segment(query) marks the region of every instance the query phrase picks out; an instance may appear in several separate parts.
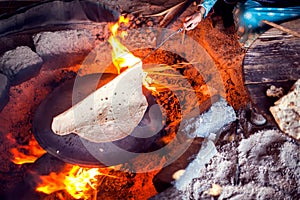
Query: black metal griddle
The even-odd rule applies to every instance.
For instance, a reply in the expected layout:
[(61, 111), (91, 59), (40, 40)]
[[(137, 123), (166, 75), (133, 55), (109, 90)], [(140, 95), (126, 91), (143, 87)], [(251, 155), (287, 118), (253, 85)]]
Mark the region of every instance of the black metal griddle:
[[(145, 129), (136, 128), (131, 135), (117, 141), (104, 143), (99, 143), (91, 142), (73, 133), (63, 136), (57, 135), (51, 130), (51, 126), (53, 118), (71, 107), (75, 96), (77, 96), (77, 101), (79, 101), (87, 96), (94, 91), (93, 85), (99, 81), (100, 86), (113, 79), (116, 75), (112, 74), (94, 74), (76, 78), (76, 84), (75, 79), (69, 80), (58, 87), (50, 94), (49, 94), (39, 106), (35, 114), (33, 122), (33, 132), (36, 139), (41, 146), (50, 154), (68, 163), (76, 164), (84, 166), (106, 166), (99, 160), (103, 159), (106, 160), (111, 158), (112, 162), (109, 164), (117, 164), (127, 162), (130, 157), (123, 157), (118, 154), (116, 147), (130, 152), (139, 153), (147, 152), (157, 138), (162, 134), (164, 130), (148, 138), (141, 138), (130, 136), (133, 135), (143, 135), (139, 131), (145, 131)], [(152, 125), (159, 125), (156, 123), (162, 123), (160, 116), (157, 116), (155, 122), (149, 120), (149, 109), (147, 109), (145, 114), (139, 125), (144, 127), (149, 126), (150, 129)], [(155, 104), (155, 99), (147, 89), (143, 88), (143, 92), (148, 102), (149, 107)], [(90, 152), (98, 152), (96, 157), (90, 154)], [(75, 84), (77, 89), (73, 89)]]

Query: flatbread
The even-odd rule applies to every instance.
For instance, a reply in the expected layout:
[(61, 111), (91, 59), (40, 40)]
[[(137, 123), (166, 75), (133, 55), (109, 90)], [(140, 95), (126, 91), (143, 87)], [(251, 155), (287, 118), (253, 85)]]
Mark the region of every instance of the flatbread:
[(81, 137), (93, 142), (108, 142), (118, 140), (128, 136), (139, 123), (143, 117), (148, 105), (147, 101), (142, 92), (142, 81), (144, 74), (141, 63), (131, 68), (127, 69), (111, 81), (91, 94), (87, 97), (68, 110), (53, 118), (52, 127), (53, 132), (59, 135), (66, 135), (72, 133), (78, 134)]
[(292, 137), (298, 140), (300, 139), (300, 78), (292, 87), (290, 92), (274, 103), (275, 105), (271, 107), (270, 106), (270, 110), (281, 131), (285, 132), (286, 133)]

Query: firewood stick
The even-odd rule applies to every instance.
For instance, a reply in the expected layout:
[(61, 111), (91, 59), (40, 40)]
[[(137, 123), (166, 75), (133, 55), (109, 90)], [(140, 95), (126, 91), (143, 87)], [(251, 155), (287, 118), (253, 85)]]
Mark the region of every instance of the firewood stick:
[(266, 20), (262, 20), (262, 22), (269, 25), (282, 31), (292, 35), (296, 37), (300, 37), (300, 33), (297, 32), (282, 26), (272, 22)]
[(97, 189), (94, 189), (93, 196), (93, 200), (97, 200), (97, 191), (98, 193)]

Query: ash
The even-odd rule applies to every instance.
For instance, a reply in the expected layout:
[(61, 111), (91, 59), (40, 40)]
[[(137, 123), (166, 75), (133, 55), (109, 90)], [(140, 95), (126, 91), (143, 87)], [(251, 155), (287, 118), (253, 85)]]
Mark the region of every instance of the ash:
[(246, 139), (242, 139), (237, 145), (234, 141), (223, 145), (217, 146), (218, 153), (213, 157), (208, 165), (199, 172), (194, 174), (189, 184), (180, 191), (173, 187), (158, 195), (152, 199), (211, 199), (213, 195), (210, 195), (209, 190), (214, 183), (222, 187), (220, 194), (216, 195), (217, 199), (292, 199), (298, 199), (300, 192), (300, 148), (298, 144), (275, 129), (273, 130), (265, 130), (257, 132)]

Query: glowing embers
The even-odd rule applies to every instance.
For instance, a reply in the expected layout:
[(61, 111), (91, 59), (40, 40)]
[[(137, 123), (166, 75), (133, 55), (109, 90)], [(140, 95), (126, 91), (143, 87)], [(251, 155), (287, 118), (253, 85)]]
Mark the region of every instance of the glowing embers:
[[(28, 145), (18, 145), (18, 147), (12, 148), (10, 150), (11, 154), (13, 155), (12, 162), (16, 164), (21, 165), (27, 163), (33, 163), (41, 156), (46, 153), (46, 151), (40, 147), (36, 140), (32, 138), (29, 142)], [(15, 139), (13, 138), (11, 134), (8, 134), (7, 137), (13, 144), (17, 143)]]

